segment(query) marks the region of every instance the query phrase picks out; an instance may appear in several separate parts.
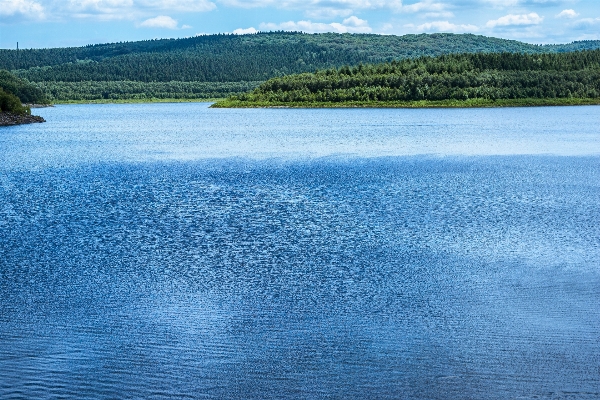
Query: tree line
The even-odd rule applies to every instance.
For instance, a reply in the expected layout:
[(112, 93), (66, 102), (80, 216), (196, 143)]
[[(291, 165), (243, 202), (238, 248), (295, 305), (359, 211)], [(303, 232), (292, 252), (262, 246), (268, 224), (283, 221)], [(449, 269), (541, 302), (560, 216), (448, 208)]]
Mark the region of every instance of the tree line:
[(271, 32), (248, 35), (210, 35), (181, 39), (172, 39), (117, 43), (70, 48), (13, 50), (0, 50), (0, 68), (11, 70), (21, 77), (33, 82), (135, 81), (146, 82), (194, 81), (211, 82), (263, 81), (273, 77), (361, 63), (371, 64), (424, 56), (435, 56), (454, 53), (488, 53), (497, 52), (530, 53), (559, 52), (595, 48), (600, 48), (600, 41), (575, 42), (567, 45), (553, 45), (539, 46), (515, 41), (468, 34), (429, 34), (394, 36), (363, 34), (307, 34), (296, 32)]
[(182, 82), (178, 81), (166, 82), (111, 81), (87, 81), (83, 82), (37, 82), (36, 86), (44, 92), (50, 101), (66, 101), (111, 100), (177, 99), (206, 99), (223, 98), (249, 91), (257, 87), (263, 81), (243, 82)]
[(262, 84), (252, 92), (231, 98), (240, 102), (269, 102), (273, 103), (300, 102), (349, 102), (437, 100), (497, 99), (590, 98), (600, 98), (600, 50), (555, 54), (523, 54), (507, 53), (446, 55), (438, 57), (428, 57), (371, 65), (347, 66), (306, 73), (274, 78)]

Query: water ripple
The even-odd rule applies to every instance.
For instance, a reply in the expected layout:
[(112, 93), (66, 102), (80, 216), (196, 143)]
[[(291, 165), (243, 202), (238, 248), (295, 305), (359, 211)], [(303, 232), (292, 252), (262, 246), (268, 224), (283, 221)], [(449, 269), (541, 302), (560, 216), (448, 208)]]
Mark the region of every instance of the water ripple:
[(427, 398), (535, 396), (553, 398), (560, 392), (578, 391), (576, 398), (597, 397), (600, 315), (596, 307), (599, 283), (599, 183), (588, 175), (600, 176), (597, 158), (526, 157), (466, 158), (402, 158), (274, 164), (267, 162), (206, 162), (196, 163), (104, 164), (68, 169), (5, 173), (0, 197), (1, 233), (0, 386), (1, 397), (112, 397), (197, 398), (332, 397)]

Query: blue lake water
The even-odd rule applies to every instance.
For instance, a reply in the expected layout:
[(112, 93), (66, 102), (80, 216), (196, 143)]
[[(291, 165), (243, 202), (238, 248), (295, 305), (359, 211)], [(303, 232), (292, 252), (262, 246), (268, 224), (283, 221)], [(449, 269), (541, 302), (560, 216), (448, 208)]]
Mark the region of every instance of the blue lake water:
[(600, 106), (447, 110), (289, 110), (221, 110), (198, 104), (78, 105), (36, 110), (48, 123), (0, 129), (0, 398), (228, 398), (527, 399), (600, 399)]

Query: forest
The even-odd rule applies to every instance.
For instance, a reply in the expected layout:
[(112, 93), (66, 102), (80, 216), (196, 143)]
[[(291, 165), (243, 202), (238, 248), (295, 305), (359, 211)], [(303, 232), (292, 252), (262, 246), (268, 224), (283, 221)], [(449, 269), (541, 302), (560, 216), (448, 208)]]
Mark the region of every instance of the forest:
[(600, 102), (600, 50), (591, 50), (566, 53), (525, 54), (515, 53), (502, 53), (456, 54), (433, 57), (424, 57), (371, 65), (347, 66), (306, 73), (274, 78), (262, 84), (252, 92), (232, 97), (214, 106), (219, 107), (233, 106), (304, 105), (330, 103), (368, 104), (423, 101), (461, 101), (478, 99), (488, 101), (530, 99), (595, 99), (594, 102)]
[(0, 69), (0, 87), (4, 92), (12, 94), (19, 98), (22, 103), (34, 103), (43, 104), (48, 102), (43, 92), (43, 90), (27, 81), (19, 78), (8, 71)]
[(536, 45), (515, 41), (468, 34), (427, 34), (396, 36), (364, 34), (306, 34), (298, 32), (266, 32), (247, 35), (224, 34), (199, 36), (182, 39), (167, 39), (94, 45), (81, 47), (48, 49), (0, 50), (0, 67), (34, 84), (45, 93), (50, 101), (109, 99), (173, 98), (196, 99), (223, 97), (242, 93), (273, 77), (362, 64), (375, 64), (429, 56), (462, 53), (494, 53), (503, 52), (532, 54), (568, 52), (600, 48), (600, 41), (582, 41), (564, 45)]
[(72, 101), (119, 100), (175, 99), (184, 100), (204, 100), (224, 98), (252, 90), (258, 86), (263, 81), (243, 82), (183, 82), (179, 81), (163, 82), (115, 81), (54, 82), (37, 82), (36, 87), (42, 90), (49, 99), (67, 102)]
[(8, 112), (16, 114), (30, 114), (30, 108), (22, 104), (30, 103), (45, 104), (49, 102), (48, 101), (42, 90), (28, 82), (15, 76), (6, 70), (0, 70), (0, 111), (4, 112)]

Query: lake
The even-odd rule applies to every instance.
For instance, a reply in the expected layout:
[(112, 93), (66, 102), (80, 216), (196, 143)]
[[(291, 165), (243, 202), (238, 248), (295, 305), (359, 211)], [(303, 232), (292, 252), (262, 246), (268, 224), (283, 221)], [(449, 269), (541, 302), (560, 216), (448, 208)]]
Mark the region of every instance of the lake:
[(167, 398), (262, 399), (266, 398), (415, 399), (598, 399), (600, 393), (600, 106), (487, 109), (209, 109), (206, 103), (185, 104), (73, 105), (36, 110), (48, 123), (0, 128), (0, 398)]

